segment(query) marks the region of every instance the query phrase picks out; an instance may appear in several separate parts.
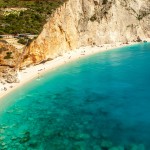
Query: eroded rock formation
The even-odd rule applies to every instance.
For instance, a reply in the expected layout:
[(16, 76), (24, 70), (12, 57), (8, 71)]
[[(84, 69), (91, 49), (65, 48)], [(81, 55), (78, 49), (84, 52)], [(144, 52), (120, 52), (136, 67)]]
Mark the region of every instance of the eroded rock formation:
[(28, 65), (34, 63), (38, 63), (49, 58), (53, 58), (65, 52), (82, 46), (93, 45), (98, 45), (106, 43), (125, 42), (132, 41), (136, 40), (138, 36), (142, 39), (149, 38), (150, 36), (150, 0), (89, 0), (69, 0), (62, 6), (58, 9), (55, 12), (49, 19), (45, 25), (41, 33), (38, 37), (29, 47), (26, 52), (24, 59), (23, 66)]
[(5, 42), (0, 42), (0, 82), (4, 83), (7, 82), (11, 83), (16, 82), (18, 82), (17, 73), (16, 69), (15, 68), (18, 62), (18, 59), (20, 55), (18, 51), (17, 52), (16, 48), (9, 44), (4, 41)]

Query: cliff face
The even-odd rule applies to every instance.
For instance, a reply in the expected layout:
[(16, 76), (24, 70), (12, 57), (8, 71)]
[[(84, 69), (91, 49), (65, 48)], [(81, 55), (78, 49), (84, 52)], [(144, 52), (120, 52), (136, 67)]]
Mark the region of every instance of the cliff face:
[(17, 71), (16, 73), (15, 68), (18, 62), (19, 55), (20, 55), (18, 51), (17, 52), (16, 48), (9, 44), (4, 42), (0, 42), (0, 83), (4, 83), (7, 82), (11, 83), (14, 82), (18, 82), (17, 75)]
[(142, 39), (150, 38), (150, 0), (69, 0), (62, 6), (56, 10), (54, 14), (50, 17), (48, 21), (45, 25), (42, 32), (35, 41), (31, 43), (31, 45), (27, 48), (22, 66), (28, 65), (34, 63), (38, 63), (49, 58), (53, 58), (65, 52), (82, 46), (93, 45), (98, 45), (106, 43), (125, 42), (136, 40), (138, 36)]
[(18, 60), (17, 60), (19, 56), (19, 52), (17, 51), (15, 47), (5, 42), (0, 42), (0, 66), (6, 66), (12, 68), (14, 68), (16, 65)]

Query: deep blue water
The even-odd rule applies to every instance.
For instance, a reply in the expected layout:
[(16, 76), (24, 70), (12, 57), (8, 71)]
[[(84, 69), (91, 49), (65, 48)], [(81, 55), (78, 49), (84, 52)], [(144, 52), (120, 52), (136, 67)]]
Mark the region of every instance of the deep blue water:
[(150, 43), (144, 43), (142, 44), (136, 45), (101, 53), (78, 60), (60, 67), (53, 71), (46, 74), (39, 80), (34, 80), (1, 100), (0, 107), (0, 150), (30, 150), (34, 149), (39, 150), (150, 150)]

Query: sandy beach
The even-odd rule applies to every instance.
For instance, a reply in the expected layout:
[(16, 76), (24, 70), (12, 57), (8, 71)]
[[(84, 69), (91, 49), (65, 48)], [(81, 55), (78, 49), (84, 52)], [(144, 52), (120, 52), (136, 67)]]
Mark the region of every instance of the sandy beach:
[[(45, 63), (33, 66), (30, 67), (25, 69), (26, 70), (22, 70), (19, 72), (19, 76), (20, 82), (18, 83), (11, 83), (13, 84), (8, 83), (4, 84), (0, 83), (0, 99), (4, 98), (6, 95), (14, 90), (15, 90), (21, 86), (22, 86), (26, 83), (35, 78), (39, 78), (42, 74), (48, 71), (53, 70), (60, 66), (70, 62), (74, 60), (80, 59), (80, 58), (84, 57), (101, 52), (110, 50), (116, 48), (123, 47), (129, 45), (138, 44), (136, 43), (123, 44), (121, 43), (118, 43), (114, 44), (106, 44), (99, 46), (95, 46), (91, 47), (91, 46), (86, 47), (82, 47), (78, 49), (73, 50), (65, 53), (63, 55), (56, 58), (50, 61), (48, 61)], [(150, 41), (150, 38), (149, 40), (146, 41)]]

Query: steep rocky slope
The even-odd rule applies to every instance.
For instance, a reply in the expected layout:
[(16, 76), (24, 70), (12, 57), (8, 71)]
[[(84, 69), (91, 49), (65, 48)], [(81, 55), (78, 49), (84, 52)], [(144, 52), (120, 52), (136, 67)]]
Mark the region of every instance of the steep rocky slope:
[(19, 54), (19, 53), (16, 49), (16, 48), (9, 44), (5, 42), (1, 42), (0, 40), (0, 65), (3, 66), (7, 66), (13, 68), (16, 66), (17, 61)]
[(11, 83), (12, 82), (18, 82), (17, 76), (17, 72), (16, 72), (15, 68), (18, 62), (19, 55), (20, 55), (18, 51), (17, 52), (16, 48), (9, 44), (5, 42), (1, 42), (0, 40), (0, 82), (4, 83), (7, 82)]
[(28, 48), (25, 54), (23, 66), (28, 65), (34, 63), (38, 63), (49, 58), (53, 58), (65, 52), (82, 46), (93, 45), (99, 45), (105, 43), (125, 42), (137, 40), (138, 35), (141, 39), (150, 38), (150, 0), (89, 0), (69, 0), (62, 6), (56, 10), (54, 14), (50, 17), (48, 21), (45, 25), (42, 32), (38, 37)]

